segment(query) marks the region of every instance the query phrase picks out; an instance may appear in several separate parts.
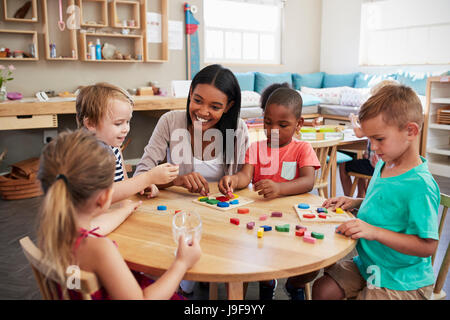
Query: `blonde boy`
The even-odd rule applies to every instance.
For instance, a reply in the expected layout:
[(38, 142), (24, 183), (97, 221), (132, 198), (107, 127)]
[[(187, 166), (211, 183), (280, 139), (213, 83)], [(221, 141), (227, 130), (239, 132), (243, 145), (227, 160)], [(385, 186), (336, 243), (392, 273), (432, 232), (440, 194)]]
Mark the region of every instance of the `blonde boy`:
[(313, 299), (338, 299), (353, 297), (360, 299), (427, 299), (431, 295), (434, 277), (430, 256), (435, 252), (438, 241), (438, 229), (437, 222), (440, 194), (438, 186), (427, 168), (427, 160), (419, 155), (419, 135), (423, 121), (422, 107), (419, 99), (411, 88), (401, 85), (388, 85), (383, 87), (362, 106), (358, 117), (364, 134), (370, 139), (372, 149), (381, 159), (377, 164), (365, 198), (361, 199), (342, 197), (325, 200), (323, 206), (346, 209), (359, 208), (357, 218), (341, 225), (335, 230), (340, 234), (358, 240), (357, 248), (358, 254), (354, 259), (336, 264), (326, 269), (324, 276), (315, 281), (313, 288)]
[[(124, 90), (116, 86), (106, 83), (98, 83), (81, 89), (76, 101), (76, 116), (78, 127), (82, 127), (94, 133), (98, 139), (110, 147), (116, 158), (116, 166), (112, 202), (121, 201), (139, 192), (143, 194), (144, 189), (151, 187), (150, 197), (157, 196), (158, 190), (155, 183), (162, 184), (171, 182), (178, 174), (178, 166), (167, 164), (160, 165), (142, 174), (129, 179), (123, 165), (123, 157), (120, 149), (130, 129), (130, 124), (134, 103), (132, 97)], [(121, 202), (121, 207), (112, 214), (101, 215), (95, 219), (95, 226), (101, 226), (100, 230), (102, 234), (107, 234), (120, 224), (140, 203), (129, 201)]]

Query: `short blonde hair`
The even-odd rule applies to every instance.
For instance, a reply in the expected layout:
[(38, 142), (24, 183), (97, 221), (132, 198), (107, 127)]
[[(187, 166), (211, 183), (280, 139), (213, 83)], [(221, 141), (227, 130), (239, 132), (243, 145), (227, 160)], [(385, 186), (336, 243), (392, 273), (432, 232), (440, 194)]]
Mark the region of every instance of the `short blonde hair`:
[(378, 89), (362, 106), (359, 112), (359, 122), (361, 122), (375, 117), (382, 113), (383, 120), (389, 125), (395, 125), (402, 129), (410, 122), (416, 122), (421, 129), (423, 122), (423, 115), (421, 102), (414, 90), (406, 86), (398, 84), (387, 84)]
[(97, 126), (107, 113), (109, 104), (112, 99), (118, 99), (129, 103), (133, 108), (134, 104), (134, 101), (130, 94), (125, 90), (117, 86), (107, 83), (102, 82), (97, 84), (84, 87), (80, 90), (76, 100), (76, 119), (78, 127), (79, 128), (84, 126), (84, 119), (88, 119), (92, 125)]

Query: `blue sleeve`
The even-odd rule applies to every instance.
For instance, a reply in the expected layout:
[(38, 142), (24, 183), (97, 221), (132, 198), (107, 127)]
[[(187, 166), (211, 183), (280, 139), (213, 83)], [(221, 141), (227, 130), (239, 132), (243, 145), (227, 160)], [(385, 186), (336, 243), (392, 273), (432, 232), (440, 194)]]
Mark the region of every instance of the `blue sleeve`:
[(414, 234), (421, 238), (428, 238), (437, 240), (439, 239), (438, 230), (438, 211), (440, 200), (440, 196), (439, 189), (435, 190), (435, 186), (423, 184), (416, 189), (419, 191), (411, 195), (410, 201), (408, 203), (408, 210), (409, 214), (408, 225), (406, 232), (408, 234)]

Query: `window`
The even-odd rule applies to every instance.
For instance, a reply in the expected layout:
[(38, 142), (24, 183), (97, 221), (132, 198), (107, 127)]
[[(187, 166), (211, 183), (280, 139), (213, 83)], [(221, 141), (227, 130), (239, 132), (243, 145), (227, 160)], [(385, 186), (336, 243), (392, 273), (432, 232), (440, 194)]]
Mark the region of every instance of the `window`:
[(362, 4), (361, 15), (360, 60), (360, 65), (394, 65), (417, 64), (450, 64), (450, 43), (448, 39), (450, 32), (450, 0), (435, 0), (431, 1), (421, 0), (397, 0), (371, 1), (367, 0)]
[(281, 29), (283, 0), (203, 0), (204, 7), (205, 61), (212, 63), (219, 62), (223, 63), (225, 62), (249, 64), (281, 64)]

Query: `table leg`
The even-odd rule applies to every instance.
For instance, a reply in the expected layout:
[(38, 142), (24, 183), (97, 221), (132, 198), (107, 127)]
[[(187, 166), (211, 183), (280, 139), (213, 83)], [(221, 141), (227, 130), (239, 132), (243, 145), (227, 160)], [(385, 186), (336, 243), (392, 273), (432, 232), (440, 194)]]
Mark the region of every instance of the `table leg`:
[(227, 285), (227, 292), (228, 300), (243, 300), (243, 282), (228, 282)]
[(209, 285), (209, 300), (217, 300), (218, 298), (218, 283), (216, 282), (210, 282)]
[(330, 198), (332, 198), (336, 196), (336, 176), (337, 166), (337, 162), (334, 162), (331, 166), (331, 172), (330, 181), (331, 187), (330, 194), (331, 192)]

